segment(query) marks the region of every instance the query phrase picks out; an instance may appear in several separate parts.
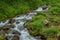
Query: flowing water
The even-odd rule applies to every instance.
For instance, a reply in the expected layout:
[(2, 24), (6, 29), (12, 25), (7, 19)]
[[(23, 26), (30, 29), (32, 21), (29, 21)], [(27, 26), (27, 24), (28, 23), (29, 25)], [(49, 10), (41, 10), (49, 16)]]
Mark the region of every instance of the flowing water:
[[(36, 10), (34, 11), (36, 12), (31, 12), (27, 14), (29, 15), (24, 14), (26, 15), (15, 16), (17, 17), (13, 18), (15, 21), (12, 25), (16, 26), (13, 28), (11, 28), (11, 30), (15, 30), (19, 32), (20, 34), (21, 32), (20, 39), (18, 40), (37, 40), (37, 39), (31, 36), (30, 35), (28, 32), (27, 28), (24, 28), (24, 24), (26, 20), (31, 20), (33, 18), (31, 17), (37, 14), (36, 11), (42, 11), (42, 8), (40, 7)], [(1, 27), (9, 23), (9, 20), (4, 21), (0, 22), (0, 27)], [(10, 40), (11, 40), (14, 35), (10, 33), (5, 35), (8, 36), (12, 36), (7, 39)], [(18, 22), (18, 23), (17, 24), (17, 22)]]

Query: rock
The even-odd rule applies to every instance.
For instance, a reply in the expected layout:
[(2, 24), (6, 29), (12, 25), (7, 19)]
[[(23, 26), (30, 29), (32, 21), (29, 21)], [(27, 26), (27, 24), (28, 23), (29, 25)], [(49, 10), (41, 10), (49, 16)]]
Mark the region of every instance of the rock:
[(15, 27), (12, 25), (5, 25), (4, 27), (0, 27), (0, 30), (5, 30), (3, 31), (10, 30), (8, 29)]
[(46, 20), (45, 19), (44, 24), (48, 24), (48, 22), (50, 21)]
[(41, 36), (37, 36), (34, 38), (39, 39), (41, 38)]
[(7, 25), (2, 28), (4, 30), (10, 30), (8, 29), (15, 27), (12, 25)]
[(47, 40), (46, 34), (45, 36), (43, 33), (36, 32), (38, 33), (34, 35), (35, 38), (39, 40)]
[(19, 40), (19, 35), (13, 35), (15, 36), (11, 39), (14, 40)]
[(11, 18), (9, 22), (11, 24), (15, 22), (15, 20)]
[(4, 32), (8, 34), (9, 32), (10, 34), (10, 30), (4, 30)]
[(49, 21), (47, 20), (45, 20), (44, 23), (47, 28), (49, 28), (50, 24), (49, 26)]
[(45, 35), (40, 35), (42, 40), (47, 40), (47, 36), (46, 38)]
[(30, 22), (32, 19), (32, 17), (27, 17), (26, 20), (28, 22)]
[(32, 30), (32, 28), (31, 27), (27, 27), (28, 30)]
[(33, 20), (26, 20), (26, 22), (31, 22)]
[(57, 38), (57, 40), (60, 40), (60, 35), (58, 35)]
[(7, 21), (5, 20), (1, 22), (5, 23)]
[(21, 22), (16, 22), (16, 24), (19, 24)]
[(12, 34), (22, 35), (19, 33), (19, 32), (14, 30), (13, 32), (12, 30)]
[(14, 34), (8, 33), (9, 34), (5, 34), (7, 40), (11, 40), (13, 38)]
[(42, 9), (44, 10), (48, 8), (48, 4), (47, 4), (43, 6)]

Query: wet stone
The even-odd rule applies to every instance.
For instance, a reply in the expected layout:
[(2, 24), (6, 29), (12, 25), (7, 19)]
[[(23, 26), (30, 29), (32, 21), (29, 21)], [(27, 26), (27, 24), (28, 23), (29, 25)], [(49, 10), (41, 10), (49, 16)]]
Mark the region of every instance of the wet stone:
[(11, 39), (14, 40), (19, 40), (19, 36), (17, 35), (13, 35), (15, 36)]
[(7, 20), (3, 21), (3, 23), (7, 22), (5, 21)]
[(18, 31), (12, 31), (12, 34), (16, 34), (21, 35)]
[(10, 24), (11, 22), (11, 24), (15, 22), (15, 20), (11, 18), (9, 21)]
[(19, 24), (21, 22), (16, 22), (16, 24)]
[(20, 15), (19, 15), (15, 17), (20, 17)]
[(41, 38), (41, 36), (37, 36), (34, 38), (39, 39)]
[(8, 33), (9, 34), (5, 34), (7, 40), (11, 40), (13, 38), (14, 34)]

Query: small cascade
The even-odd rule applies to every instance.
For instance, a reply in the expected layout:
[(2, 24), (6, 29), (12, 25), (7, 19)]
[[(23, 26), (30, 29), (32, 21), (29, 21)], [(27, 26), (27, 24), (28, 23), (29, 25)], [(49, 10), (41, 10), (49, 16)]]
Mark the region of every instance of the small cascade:
[[(26, 20), (31, 20), (33, 18), (31, 17), (37, 14), (36, 11), (43, 11), (41, 7), (40, 7), (36, 10), (34, 11), (36, 12), (31, 12), (27, 14), (29, 15), (23, 15), (17, 16), (14, 18), (12, 18), (16, 21), (11, 25), (14, 25), (14, 28), (11, 28), (9, 29), (13, 31), (14, 30), (18, 31), (21, 35), (19, 36), (19, 40), (38, 40), (36, 39), (29, 34), (27, 28), (24, 28), (24, 24)], [(12, 40), (12, 39), (14, 35), (14, 34), (9, 33), (4, 35), (7, 36), (8, 40)], [(4, 21), (0, 22), (0, 27), (1, 27), (9, 23), (9, 20), (5, 20), (7, 21), (2, 22)]]

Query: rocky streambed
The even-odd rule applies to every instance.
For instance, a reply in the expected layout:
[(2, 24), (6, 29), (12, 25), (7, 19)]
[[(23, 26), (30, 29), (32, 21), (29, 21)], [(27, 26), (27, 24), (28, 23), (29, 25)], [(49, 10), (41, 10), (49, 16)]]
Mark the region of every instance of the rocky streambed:
[(6, 21), (1, 21), (0, 24), (0, 39), (3, 40), (41, 40), (39, 36), (38, 38), (40, 39), (38, 39), (30, 35), (27, 29), (28, 28), (24, 28), (24, 23), (27, 21), (28, 22), (32, 20), (32, 16), (36, 15), (37, 13), (35, 12), (39, 11), (43, 11), (48, 10), (48, 7), (47, 9), (45, 8), (44, 7), (45, 10), (42, 9), (44, 8), (41, 7), (37, 8), (39, 9), (34, 10), (34, 11), (27, 14), (19, 15), (13, 18), (5, 20)]

